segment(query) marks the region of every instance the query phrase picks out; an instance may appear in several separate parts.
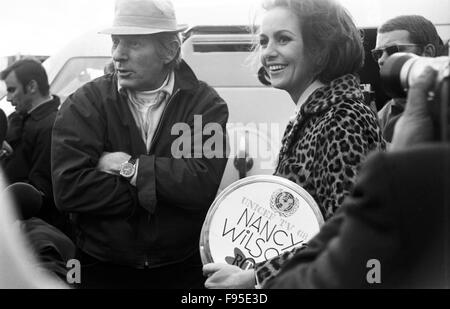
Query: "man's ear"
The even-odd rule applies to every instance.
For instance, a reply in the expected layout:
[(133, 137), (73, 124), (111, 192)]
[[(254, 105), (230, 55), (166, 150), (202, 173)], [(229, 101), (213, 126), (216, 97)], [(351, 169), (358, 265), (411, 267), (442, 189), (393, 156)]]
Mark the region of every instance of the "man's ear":
[(435, 57), (437, 56), (437, 52), (436, 48), (433, 44), (429, 44), (425, 46), (423, 51), (422, 56), (429, 57)]
[(27, 93), (31, 94), (35, 94), (40, 91), (39, 90), (37, 82), (34, 80), (32, 80), (27, 84), (26, 89)]
[(177, 55), (179, 51), (180, 47), (178, 42), (175, 40), (173, 40), (173, 41), (169, 43), (169, 48), (167, 49), (167, 53), (164, 55), (163, 60), (164, 64), (167, 64), (173, 61)]

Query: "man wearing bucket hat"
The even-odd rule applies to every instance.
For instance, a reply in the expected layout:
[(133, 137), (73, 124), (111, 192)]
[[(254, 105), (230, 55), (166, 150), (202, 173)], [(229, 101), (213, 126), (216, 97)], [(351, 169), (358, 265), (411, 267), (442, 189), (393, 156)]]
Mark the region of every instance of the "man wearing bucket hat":
[[(228, 111), (226, 104), (212, 88), (197, 79), (191, 69), (181, 58), (179, 32), (186, 28), (178, 27), (172, 2), (163, 0), (117, 0), (113, 26), (100, 33), (111, 34), (114, 71), (83, 86), (66, 100), (57, 116), (53, 132), (52, 155), (52, 168), (56, 205), (70, 215), (74, 226), (81, 267), (81, 287), (96, 288), (198, 288), (204, 286), (198, 247), (199, 235), (206, 213), (216, 194), (226, 163), (226, 146), (220, 155), (207, 156), (195, 146), (201, 141), (203, 147), (208, 137), (201, 135), (207, 124), (214, 124), (222, 141), (226, 140), (225, 134)], [(177, 153), (180, 128), (188, 132), (193, 145), (189, 142), (181, 156)], [(198, 119), (202, 120), (198, 131)]]

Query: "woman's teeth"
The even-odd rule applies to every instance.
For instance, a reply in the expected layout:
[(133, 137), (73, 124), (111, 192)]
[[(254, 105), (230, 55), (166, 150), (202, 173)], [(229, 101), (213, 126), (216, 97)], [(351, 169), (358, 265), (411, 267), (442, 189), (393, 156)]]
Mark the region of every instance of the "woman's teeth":
[(284, 65), (272, 65), (274, 66), (269, 66), (270, 71), (273, 72), (277, 72), (282, 70), (287, 67)]

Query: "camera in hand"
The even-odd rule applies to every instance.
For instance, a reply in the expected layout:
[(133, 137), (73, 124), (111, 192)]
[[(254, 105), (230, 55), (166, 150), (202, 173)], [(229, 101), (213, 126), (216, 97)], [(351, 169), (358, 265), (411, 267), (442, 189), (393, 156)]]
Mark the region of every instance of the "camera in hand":
[(444, 57), (431, 58), (427, 57), (420, 57), (414, 54), (408, 53), (397, 53), (390, 56), (380, 70), (381, 78), (385, 92), (393, 98), (406, 98), (409, 88), (425, 69), (429, 66), (435, 69), (438, 73), (434, 82), (434, 94), (429, 105), (430, 109), (430, 114), (432, 118), (436, 133), (436, 138), (445, 141), (449, 141), (450, 107), (450, 57)]

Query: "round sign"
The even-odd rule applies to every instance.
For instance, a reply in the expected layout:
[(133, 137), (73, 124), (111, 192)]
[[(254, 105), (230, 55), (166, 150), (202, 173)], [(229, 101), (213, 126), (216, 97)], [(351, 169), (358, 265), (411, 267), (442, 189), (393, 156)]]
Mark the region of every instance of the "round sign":
[(219, 194), (210, 208), (203, 226), (200, 241), (200, 250), (203, 263), (226, 263), (238, 266), (243, 269), (251, 268), (257, 263), (264, 261), (302, 245), (318, 233), (324, 221), (323, 217), (314, 199), (301, 187), (287, 179), (276, 176), (255, 176), (245, 178), (231, 185)]

